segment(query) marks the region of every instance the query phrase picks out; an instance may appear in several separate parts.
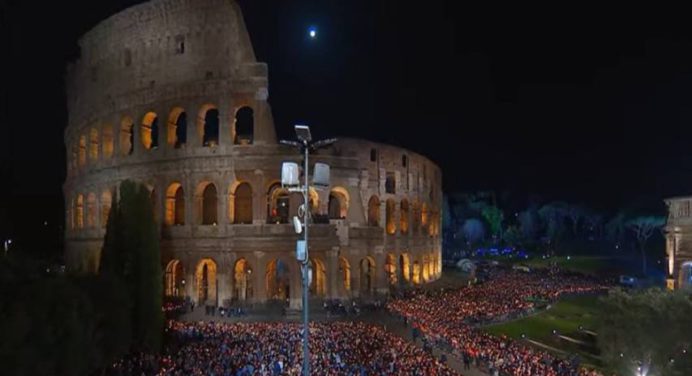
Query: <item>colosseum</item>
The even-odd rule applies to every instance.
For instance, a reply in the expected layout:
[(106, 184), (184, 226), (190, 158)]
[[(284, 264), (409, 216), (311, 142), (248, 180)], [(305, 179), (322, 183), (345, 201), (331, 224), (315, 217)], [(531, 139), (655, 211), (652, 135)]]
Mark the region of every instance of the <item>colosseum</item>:
[[(169, 296), (186, 296), (200, 304), (225, 305), (234, 302), (261, 302), (278, 298), (297, 308), (301, 305), (300, 267), (295, 258), (296, 234), (290, 221), (303, 197), (282, 188), (279, 182), (282, 161), (301, 161), (298, 151), (278, 143), (270, 106), (267, 65), (256, 60), (240, 8), (233, 0), (153, 0), (127, 9), (99, 23), (79, 40), (80, 57), (67, 67), (68, 124), (64, 136), (67, 152), (67, 176), (64, 186), (66, 214), (66, 263), (71, 270), (96, 273), (111, 202), (117, 200), (119, 183), (128, 179), (146, 184), (150, 189), (155, 218), (160, 229), (164, 292)], [(311, 190), (310, 263), (314, 272), (309, 292), (316, 298), (355, 298), (387, 293), (393, 288), (427, 283), (440, 277), (442, 271), (440, 230), (442, 193), (440, 169), (426, 157), (401, 148), (358, 139), (340, 138), (338, 143), (313, 155), (310, 160), (331, 165), (331, 187), (323, 190)]]

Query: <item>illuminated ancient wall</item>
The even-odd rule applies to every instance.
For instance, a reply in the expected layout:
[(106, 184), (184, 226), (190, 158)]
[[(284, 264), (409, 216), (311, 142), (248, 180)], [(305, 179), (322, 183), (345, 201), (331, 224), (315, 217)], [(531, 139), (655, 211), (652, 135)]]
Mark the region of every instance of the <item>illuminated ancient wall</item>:
[(665, 229), (666, 239), (666, 248), (667, 260), (666, 271), (668, 282), (668, 288), (672, 289), (685, 288), (692, 288), (692, 197), (678, 197), (665, 200), (668, 208), (668, 216)]
[[(98, 267), (108, 210), (118, 197), (117, 185), (127, 178), (149, 186), (156, 220), (160, 224), (164, 291), (169, 295), (187, 295), (200, 303), (225, 304), (232, 300), (264, 301), (268, 299), (287, 299), (294, 306), (300, 305), (300, 282), (294, 252), (296, 236), (289, 221), (303, 198), (278, 186), (281, 162), (299, 159), (294, 150), (278, 145), (268, 100), (267, 65), (256, 62), (238, 5), (229, 0), (182, 1), (158, 0), (132, 7), (100, 23), (80, 40), (82, 56), (68, 68), (68, 97), (69, 123), (65, 133), (68, 175), (64, 185), (66, 216), (66, 257), (69, 268), (94, 272)], [(343, 138), (331, 148), (317, 153), (311, 161), (328, 163), (332, 168), (332, 186), (327, 190), (311, 192), (310, 201), (315, 224), (311, 228), (311, 262), (315, 277), (310, 291), (314, 296), (347, 298), (387, 292), (392, 287), (435, 280), (441, 275), (441, 170), (428, 159), (405, 149), (363, 140)]]

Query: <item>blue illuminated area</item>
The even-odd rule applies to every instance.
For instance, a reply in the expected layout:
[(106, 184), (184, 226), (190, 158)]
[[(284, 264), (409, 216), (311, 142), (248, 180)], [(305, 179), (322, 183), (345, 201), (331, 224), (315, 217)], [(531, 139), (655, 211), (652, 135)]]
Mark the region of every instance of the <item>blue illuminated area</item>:
[(317, 29), (315, 26), (311, 26), (308, 30), (308, 34), (311, 39), (315, 39), (317, 36)]

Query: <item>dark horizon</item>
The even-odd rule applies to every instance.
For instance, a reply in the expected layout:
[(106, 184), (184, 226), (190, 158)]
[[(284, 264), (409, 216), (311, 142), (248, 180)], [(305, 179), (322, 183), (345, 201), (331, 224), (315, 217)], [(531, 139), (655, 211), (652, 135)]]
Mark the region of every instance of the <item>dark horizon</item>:
[[(316, 136), (343, 136), (364, 138), (405, 147), (433, 159), (442, 169), (445, 193), (484, 190), (512, 191), (520, 201), (530, 194), (611, 210), (638, 200), (662, 208), (664, 197), (692, 194), (692, 170), (685, 165), (691, 159), (684, 142), (692, 133), (692, 33), (682, 21), (651, 16), (617, 17), (599, 11), (601, 18), (570, 12), (549, 18), (530, 10), (503, 17), (453, 5), (452, 1), (389, 5), (372, 1), (338, 2), (312, 1), (281, 2), (240, 0), (258, 60), (269, 64), (270, 98), (277, 130), (280, 137), (290, 137), (294, 122), (310, 123)], [(62, 221), (61, 197), (65, 171), (65, 150), (62, 138), (67, 119), (63, 78), (67, 63), (78, 56), (77, 38), (104, 18), (141, 1), (121, 0), (103, 4), (83, 1), (66, 4), (47, 3), (40, 13), (31, 3), (2, 3), (1, 26), (10, 60), (3, 73), (1, 121), (10, 137), (0, 137), (3, 206), (15, 206), (17, 197), (42, 196), (56, 205), (40, 214)], [(318, 27), (318, 39), (311, 41), (306, 37), (309, 25)]]

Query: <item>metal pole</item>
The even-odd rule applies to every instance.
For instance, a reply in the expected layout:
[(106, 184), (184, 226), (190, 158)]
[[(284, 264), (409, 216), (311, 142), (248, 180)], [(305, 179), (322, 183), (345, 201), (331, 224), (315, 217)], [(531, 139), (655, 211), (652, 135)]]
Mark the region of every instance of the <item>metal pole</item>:
[(309, 256), (308, 233), (310, 214), (309, 199), (308, 158), (309, 152), (308, 142), (304, 141), (303, 145), (304, 149), (304, 188), (303, 192), (304, 200), (304, 230), (305, 252), (305, 259), (302, 264), (303, 284), (303, 327), (304, 331), (303, 336), (303, 350), (304, 354), (303, 365), (303, 376), (309, 376), (309, 352), (308, 335), (309, 331), (308, 316), (308, 290), (309, 286), (308, 271), (308, 266), (310, 261)]

